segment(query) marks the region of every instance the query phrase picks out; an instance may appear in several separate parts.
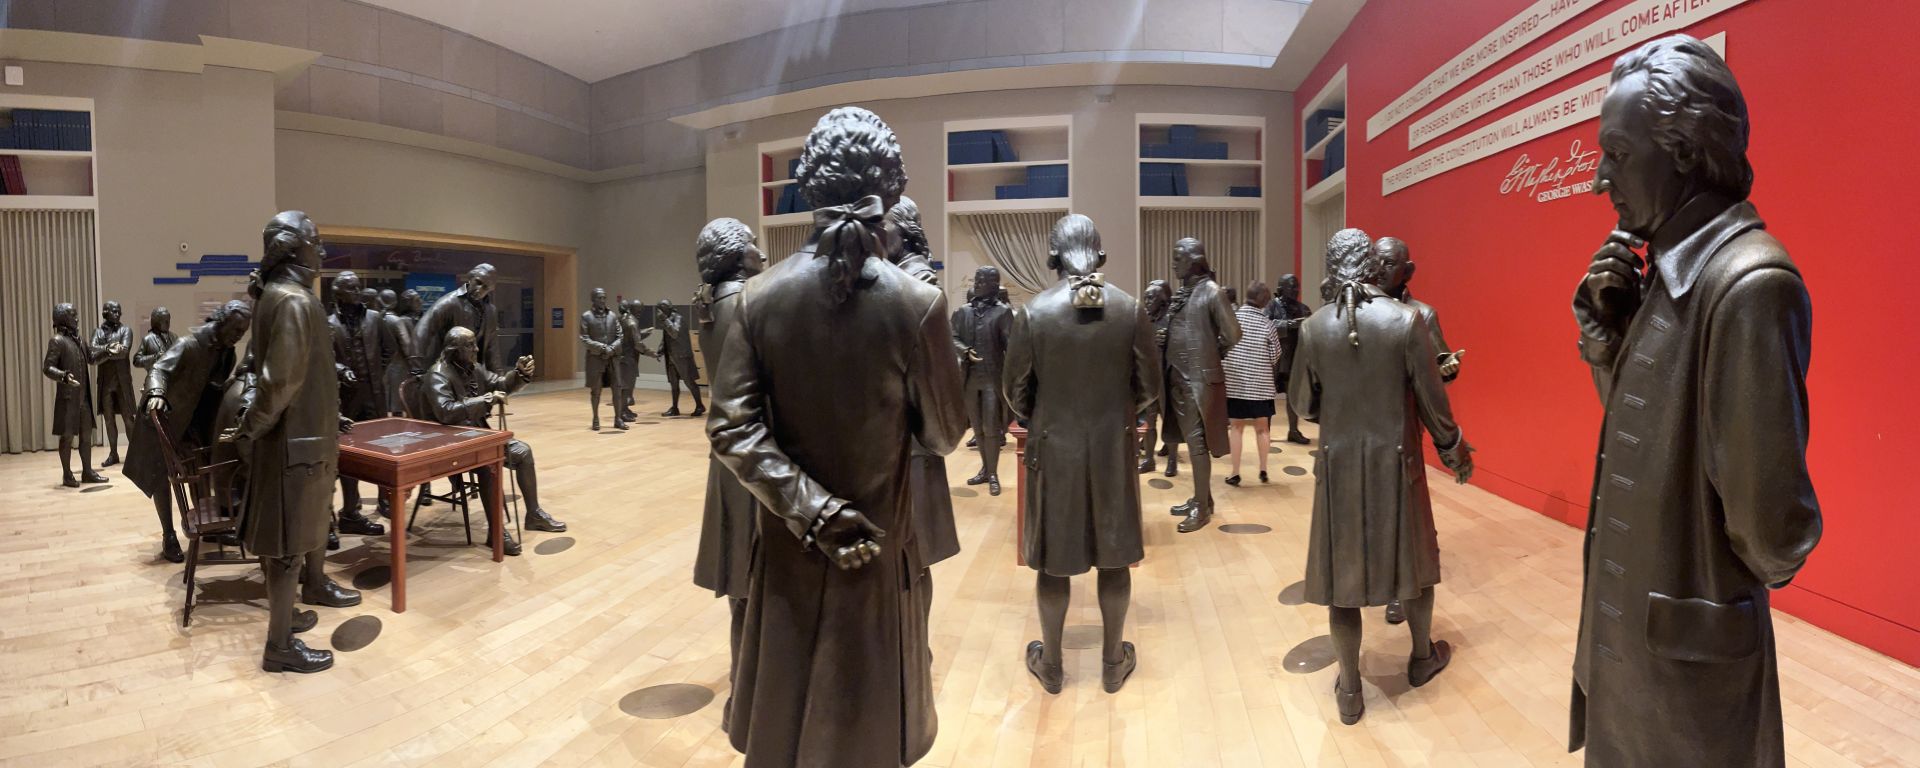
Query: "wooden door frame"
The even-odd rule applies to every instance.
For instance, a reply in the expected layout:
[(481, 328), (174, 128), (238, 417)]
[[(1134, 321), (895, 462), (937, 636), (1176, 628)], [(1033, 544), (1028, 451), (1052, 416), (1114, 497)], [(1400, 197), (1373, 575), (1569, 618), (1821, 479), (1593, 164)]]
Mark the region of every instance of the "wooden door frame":
[(534, 337), (539, 379), (569, 379), (579, 371), (578, 346), (575, 342), (577, 330), (570, 330), (577, 309), (573, 304), (578, 294), (577, 248), (466, 235), (381, 228), (344, 226), (322, 226), (319, 231), (323, 240), (355, 244), (412, 246), (510, 254), (535, 257), (541, 259), (547, 306), (561, 308), (563, 323), (562, 328), (553, 328), (547, 317), (536, 316), (537, 332)]

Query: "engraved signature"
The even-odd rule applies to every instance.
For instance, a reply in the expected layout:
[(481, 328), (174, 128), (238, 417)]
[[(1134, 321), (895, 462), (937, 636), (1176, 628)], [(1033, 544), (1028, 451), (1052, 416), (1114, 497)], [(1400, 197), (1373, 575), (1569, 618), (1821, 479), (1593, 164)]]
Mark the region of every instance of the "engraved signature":
[[(1499, 188), (1502, 195), (1522, 192), (1534, 197), (1539, 203), (1567, 197), (1593, 189), (1593, 181), (1590, 177), (1598, 167), (1600, 150), (1585, 150), (1581, 140), (1574, 139), (1568, 152), (1564, 157), (1554, 157), (1543, 163), (1534, 162), (1528, 154), (1521, 154)], [(1586, 180), (1572, 182), (1568, 179), (1587, 174)]]

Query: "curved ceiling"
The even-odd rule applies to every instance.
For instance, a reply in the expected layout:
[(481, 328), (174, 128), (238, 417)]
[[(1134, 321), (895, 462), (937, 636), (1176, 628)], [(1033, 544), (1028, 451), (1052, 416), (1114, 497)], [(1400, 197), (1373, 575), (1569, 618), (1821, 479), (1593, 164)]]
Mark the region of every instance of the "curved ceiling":
[(563, 0), (548, 2), (519, 0), (361, 0), (372, 5), (411, 15), (494, 43), (552, 66), (589, 83), (684, 56), (699, 50), (802, 23), (868, 11), (938, 4), (948, 0)]

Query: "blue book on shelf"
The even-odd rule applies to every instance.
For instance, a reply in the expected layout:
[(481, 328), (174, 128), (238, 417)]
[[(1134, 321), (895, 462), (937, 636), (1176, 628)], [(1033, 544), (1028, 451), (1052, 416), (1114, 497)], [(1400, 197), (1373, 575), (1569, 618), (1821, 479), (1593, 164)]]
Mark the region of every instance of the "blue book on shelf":
[(1141, 196), (1185, 196), (1187, 192), (1185, 165), (1177, 163), (1141, 163)]
[(789, 161), (787, 171), (787, 178), (792, 179), (797, 177), (799, 167), (801, 162), (799, 158), (794, 158)]
[(1193, 159), (1228, 159), (1228, 145), (1224, 142), (1201, 142), (1192, 146), (1187, 157)]
[(993, 150), (994, 162), (1016, 162), (1020, 159), (1011, 144), (1005, 131), (999, 130), (990, 131)]
[(798, 185), (794, 184), (783, 185), (775, 210), (776, 215), (796, 212), (798, 204)]
[(1323, 174), (1330, 176), (1344, 167), (1344, 149), (1346, 134), (1344, 133), (1334, 137), (1328, 144), (1322, 166)]
[(59, 113), (49, 110), (35, 110), (36, 128), (36, 142), (35, 149), (49, 150), (58, 148), (59, 130), (57, 123)]
[(1343, 110), (1328, 110), (1315, 111), (1307, 120), (1303, 136), (1304, 140), (1303, 150), (1312, 148), (1332, 132), (1331, 120), (1344, 118)]
[(1174, 146), (1167, 143), (1146, 143), (1141, 146), (1141, 158), (1172, 158), (1177, 157)]
[(996, 185), (995, 190), (995, 199), (1003, 200), (1014, 199), (1025, 199), (1033, 197), (1027, 185), (1021, 184), (1014, 185)]
[(0, 149), (13, 149), (18, 147), (15, 125), (9, 123), (8, 127), (0, 128)]
[(1027, 171), (1027, 185), (1029, 197), (1037, 198), (1068, 197), (1068, 165), (1064, 163), (1028, 166)]
[(948, 134), (948, 164), (953, 165), (988, 163), (994, 162), (994, 139), (991, 131), (964, 131)]
[(1176, 147), (1192, 145), (1199, 142), (1198, 133), (1198, 127), (1194, 125), (1174, 125), (1169, 127), (1169, 142)]
[(92, 151), (91, 113), (81, 112), (77, 114), (79, 128), (77, 149), (81, 151)]
[(1228, 191), (1228, 197), (1240, 197), (1257, 198), (1261, 197), (1261, 188), (1258, 186), (1229, 186)]

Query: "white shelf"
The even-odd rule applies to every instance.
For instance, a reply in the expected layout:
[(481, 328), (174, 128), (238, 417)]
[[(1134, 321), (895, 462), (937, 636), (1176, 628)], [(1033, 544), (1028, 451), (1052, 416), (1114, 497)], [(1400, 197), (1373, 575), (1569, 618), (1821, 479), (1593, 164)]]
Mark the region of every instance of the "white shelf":
[(1070, 209), (1071, 198), (1054, 198), (1000, 199), (952, 201), (947, 202), (946, 211), (951, 214), (1023, 211), (1047, 211), (1051, 210), (1066, 211)]
[(982, 130), (1002, 130), (1010, 132), (1019, 132), (1045, 130), (1065, 130), (1071, 128), (1071, 115), (1046, 115), (1037, 116), (993, 118), (947, 121), (944, 126), (945, 132), (949, 133)]
[(25, 149), (0, 149), (0, 155), (13, 155), (21, 157), (33, 157), (79, 159), (89, 159), (93, 157), (93, 151), (72, 151)]
[(1146, 210), (1189, 209), (1214, 210), (1264, 210), (1264, 198), (1257, 197), (1203, 196), (1139, 196), (1139, 207)]
[(62, 195), (29, 195), (0, 195), (0, 210), (97, 210), (98, 206), (96, 196)]
[(1169, 163), (1200, 166), (1246, 167), (1257, 168), (1263, 165), (1262, 160), (1206, 159), (1166, 158), (1151, 158), (1141, 157), (1138, 162), (1145, 163)]
[(1068, 158), (1054, 159), (964, 164), (948, 164), (947, 169), (953, 172), (975, 172), (995, 170), (1017, 169), (1042, 165), (1064, 165), (1069, 164)]
[(1300, 111), (1303, 122), (1317, 111), (1330, 108), (1338, 108), (1345, 112), (1346, 100), (1347, 69), (1344, 65), (1329, 80), (1323, 87)]
[(767, 227), (809, 223), (813, 222), (811, 211), (805, 212), (761, 216), (761, 224)]
[(1343, 123), (1342, 125), (1330, 131), (1328, 135), (1305, 152), (1303, 156), (1304, 160), (1324, 160), (1326, 151), (1334, 139), (1344, 133), (1347, 124)]
[(791, 184), (795, 184), (799, 183), (797, 179), (781, 179), (779, 180), (761, 182), (759, 186), (763, 188), (779, 188)]
[(1338, 171), (1307, 189), (1302, 196), (1302, 203), (1308, 205), (1317, 204), (1344, 190), (1347, 169), (1343, 167)]
[(1158, 128), (1189, 124), (1207, 128), (1250, 130), (1262, 130), (1265, 126), (1265, 118), (1256, 116), (1171, 113), (1140, 113), (1136, 119), (1137, 126)]

